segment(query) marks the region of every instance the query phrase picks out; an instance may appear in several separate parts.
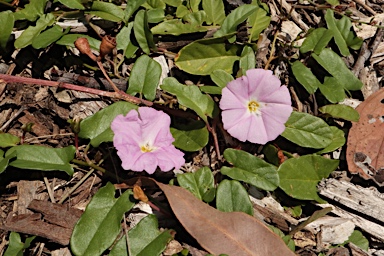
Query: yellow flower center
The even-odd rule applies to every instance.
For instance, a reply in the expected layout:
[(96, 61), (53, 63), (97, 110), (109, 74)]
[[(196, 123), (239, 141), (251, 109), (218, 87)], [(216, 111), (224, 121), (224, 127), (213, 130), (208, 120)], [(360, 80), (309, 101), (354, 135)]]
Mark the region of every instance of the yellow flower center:
[(253, 100), (251, 100), (248, 104), (248, 108), (251, 113), (257, 112), (257, 111), (260, 106), (261, 105), (257, 102)]
[(155, 150), (155, 147), (151, 147), (147, 142), (146, 144), (141, 146), (140, 148), (143, 153), (151, 152)]

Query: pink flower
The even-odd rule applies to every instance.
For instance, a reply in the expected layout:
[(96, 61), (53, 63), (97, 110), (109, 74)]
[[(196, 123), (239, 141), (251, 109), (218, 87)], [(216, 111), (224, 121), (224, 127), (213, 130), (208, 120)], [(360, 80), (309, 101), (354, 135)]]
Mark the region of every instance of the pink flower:
[(170, 117), (162, 111), (158, 111), (152, 108), (146, 107), (139, 107), (138, 111), (132, 110), (125, 116), (119, 115), (112, 121), (111, 128), (114, 133), (113, 143), (122, 162), (122, 167), (127, 170), (137, 171), (139, 172), (144, 170), (150, 174), (154, 173), (158, 165), (162, 171), (169, 171), (173, 168), (179, 169), (185, 162), (183, 153), (172, 145), (174, 139), (170, 132)]
[(276, 139), (285, 129), (285, 123), (288, 119), (292, 111), (291, 102), (291, 98), (287, 87), (281, 85), (280, 80), (272, 74), (272, 71), (260, 69), (251, 69), (246, 72), (246, 75), (230, 82), (222, 91), (222, 97), (220, 101), (220, 107), (222, 110), (222, 118), (224, 127), (230, 135), (242, 141), (248, 141), (259, 144), (265, 144), (269, 141)]

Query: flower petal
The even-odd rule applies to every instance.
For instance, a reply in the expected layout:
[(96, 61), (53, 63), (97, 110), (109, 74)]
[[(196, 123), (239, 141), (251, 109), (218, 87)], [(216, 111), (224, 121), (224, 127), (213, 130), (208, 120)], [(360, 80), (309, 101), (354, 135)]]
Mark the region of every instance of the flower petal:
[[(247, 103), (248, 99), (241, 99), (234, 94), (228, 87), (223, 88), (222, 91), (222, 97), (220, 101), (219, 106), (222, 110), (233, 109), (237, 109), (246, 108), (246, 101)], [(238, 90), (242, 90), (240, 87)]]
[(268, 141), (270, 141), (276, 139), (285, 129), (285, 123), (288, 119), (292, 111), (292, 107), (290, 106), (279, 104), (268, 104), (268, 106), (264, 107), (261, 111), (265, 126), (268, 136)]
[(280, 80), (275, 76), (273, 75), (272, 71), (268, 70), (258, 69), (251, 69), (246, 72), (248, 79), (249, 85), (248, 83), (249, 89), (249, 95), (251, 99), (255, 99), (262, 102), (267, 102), (263, 99), (275, 91), (279, 89), (281, 84)]
[(287, 87), (285, 86), (281, 86), (280, 88), (269, 95), (264, 96), (266, 97), (261, 97), (260, 100), (265, 103), (277, 103), (284, 104), (290, 107), (291, 105), (291, 98)]

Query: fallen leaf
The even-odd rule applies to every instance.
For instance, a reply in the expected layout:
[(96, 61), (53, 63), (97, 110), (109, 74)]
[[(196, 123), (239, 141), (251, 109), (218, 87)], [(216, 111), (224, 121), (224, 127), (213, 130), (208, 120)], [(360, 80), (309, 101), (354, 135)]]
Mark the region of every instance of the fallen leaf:
[(197, 241), (202, 247), (210, 253), (216, 255), (222, 254), (242, 256), (295, 255), (285, 244), (281, 238), (275, 234), (261, 222), (255, 218), (244, 213), (238, 212), (222, 212), (201, 201), (191, 193), (185, 189), (177, 186), (171, 186), (156, 182), (160, 189), (164, 192), (173, 211), (180, 222), (184, 227)]
[(379, 185), (384, 186), (384, 88), (374, 93), (356, 108), (360, 115), (360, 119), (359, 122), (352, 122), (352, 127), (349, 133), (347, 147), (347, 160), (349, 171), (353, 174), (358, 174), (365, 179), (371, 179)]

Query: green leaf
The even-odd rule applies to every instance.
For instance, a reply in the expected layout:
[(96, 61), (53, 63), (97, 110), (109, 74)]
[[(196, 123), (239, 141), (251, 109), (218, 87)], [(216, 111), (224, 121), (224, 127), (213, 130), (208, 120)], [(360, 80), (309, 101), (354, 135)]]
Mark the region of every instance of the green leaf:
[(1, 23), (0, 30), (0, 47), (4, 48), (5, 49), (7, 42), (12, 32), (14, 26), (14, 22), (15, 20), (12, 11), (9, 10), (7, 11), (0, 12), (0, 25)]
[(326, 2), (334, 6), (336, 6), (340, 4), (338, 0), (326, 0)]
[[(318, 44), (321, 39), (323, 38), (324, 34), (327, 30), (326, 28), (316, 28), (318, 29), (314, 29), (309, 35), (307, 35), (303, 43), (300, 48), (300, 52), (303, 53), (310, 52), (308, 51), (313, 51)], [(325, 44), (328, 44), (329, 40), (328, 42)], [(332, 34), (332, 36), (331, 39), (333, 36)]]
[(256, 58), (255, 53), (251, 47), (249, 46), (245, 46), (242, 51), (239, 63), (240, 68), (242, 72), (242, 74), (245, 74), (247, 70), (255, 68), (256, 64)]
[(335, 151), (336, 150), (344, 145), (346, 141), (345, 135), (343, 131), (334, 126), (331, 126), (332, 138), (332, 142), (326, 147), (322, 150), (316, 153), (318, 154), (322, 154)]
[(196, 26), (202, 25), (203, 21), (204, 23), (206, 19), (206, 13), (203, 11), (196, 11), (198, 12), (189, 13), (183, 17), (183, 21), (187, 22), (191, 24), (198, 25)]
[(3, 157), (4, 153), (4, 151), (2, 150), (0, 150), (0, 173), (4, 172), (8, 166), (9, 165), (9, 161), (13, 158), (16, 157), (16, 151), (12, 152), (14, 153), (9, 154), (5, 157)]
[(147, 12), (143, 10), (139, 10), (136, 15), (133, 26), (134, 32), (135, 37), (138, 43), (141, 48), (146, 54), (150, 54), (150, 49), (156, 49), (156, 47), (153, 41), (153, 36), (148, 26), (147, 13)]
[(21, 240), (20, 234), (15, 232), (11, 232), (9, 236), (9, 243), (7, 248), (5, 252), (4, 251), (4, 256), (21, 256), (25, 255), (23, 253), (24, 249), (28, 248), (33, 240), (34, 240), (35, 236), (34, 236), (27, 238), (26, 239), (24, 244)]
[(326, 19), (328, 29), (332, 31), (333, 33), (334, 39), (339, 49), (341, 54), (344, 56), (346, 56), (350, 54), (348, 47), (345, 40), (342, 35), (341, 32), (336, 25), (336, 21), (334, 17), (334, 13), (331, 9), (327, 9), (327, 11), (325, 15), (325, 21)]
[(348, 46), (353, 49), (356, 50), (360, 49), (361, 46), (363, 42), (363, 40), (355, 35), (353, 31), (351, 31), (352, 24), (350, 18), (345, 16), (344, 15), (341, 19), (336, 21), (336, 25), (338, 29), (341, 33)]
[(344, 245), (348, 243), (352, 243), (354, 244), (360, 248), (366, 251), (368, 251), (369, 247), (369, 242), (367, 238), (359, 231), (358, 230), (354, 230), (350, 236), (347, 241), (346, 241), (341, 245)]
[(211, 0), (203, 0), (202, 3), (203, 10), (206, 12), (207, 16), (207, 24), (217, 25), (221, 25), (223, 22), (225, 18), (224, 4), (223, 1)]
[(115, 198), (115, 189), (113, 185), (108, 182), (107, 185), (97, 191), (87, 206), (85, 211), (80, 218), (73, 230), (70, 242), (72, 252), (76, 255), (101, 255), (106, 249), (112, 245), (121, 229), (121, 221), (125, 212), (131, 209), (135, 204), (128, 199), (133, 195), (131, 190), (125, 191), (119, 198)]
[(286, 129), (281, 135), (292, 142), (298, 144), (299, 146), (313, 148), (323, 148), (327, 146), (331, 143), (332, 139), (331, 129), (326, 122), (319, 118), (306, 113), (304, 113), (293, 111), (287, 122), (285, 123)]
[(127, 240), (125, 235), (119, 239), (113, 247), (109, 254), (109, 256), (128, 256), (127, 244)]
[(240, 46), (232, 45), (226, 47), (225, 43), (225, 38), (212, 38), (206, 39), (197, 40), (188, 45), (181, 49), (179, 53), (175, 63), (177, 67), (191, 74), (200, 75), (210, 75), (214, 71), (220, 69), (224, 70), (228, 73), (232, 73), (233, 63), (241, 58), (236, 54)]
[(156, 90), (159, 83), (162, 70), (160, 64), (151, 58), (146, 55), (141, 55), (136, 61), (132, 69), (131, 74), (129, 80), (129, 86), (127, 92), (129, 94), (135, 95), (137, 93), (144, 95), (147, 100), (154, 101), (156, 94)]
[(209, 137), (209, 133), (204, 123), (200, 122), (196, 124), (191, 124), (187, 126), (182, 127), (178, 127), (178, 129), (170, 127), (171, 133), (175, 140), (173, 143), (174, 146), (185, 151), (193, 152), (201, 149), (207, 145)]
[(129, 244), (130, 256), (160, 255), (165, 249), (170, 240), (172, 240), (172, 236), (169, 230), (163, 232), (159, 231), (158, 226), (158, 222), (155, 215), (149, 215), (144, 218), (134, 227), (128, 231)]
[(214, 37), (220, 37), (236, 32), (237, 28), (238, 25), (246, 20), (258, 7), (254, 5), (246, 4), (245, 4), (238, 7), (234, 10), (227, 16), (223, 22), (221, 27), (214, 35)]
[(16, 40), (14, 44), (15, 48), (23, 48), (31, 44), (34, 38), (39, 35), (41, 31), (42, 31), (47, 27), (53, 24), (55, 20), (55, 16), (51, 13), (47, 13), (49, 14), (43, 15), (37, 20), (36, 25), (37, 26), (29, 26)]
[(321, 84), (316, 77), (311, 71), (311, 70), (304, 65), (304, 64), (297, 60), (291, 65), (292, 71), (297, 81), (302, 85), (303, 85), (309, 94), (313, 94)]
[(203, 92), (207, 94), (214, 94), (221, 95), (222, 91), (222, 88), (221, 88), (217, 86), (200, 86), (199, 88), (201, 92)]
[(226, 212), (243, 212), (253, 216), (253, 207), (249, 197), (248, 193), (245, 188), (241, 184), (241, 183), (235, 180), (224, 180), (219, 183), (217, 190), (216, 201), (216, 208), (221, 211)]
[(138, 48), (139, 47), (135, 46), (131, 40), (131, 35), (133, 26), (133, 22), (130, 22), (126, 25), (128, 26), (123, 27), (117, 35), (116, 37), (117, 49), (119, 50), (123, 50), (126, 58), (131, 58)]
[(197, 12), (199, 11), (199, 7), (201, 0), (189, 0), (189, 6), (192, 11), (193, 12)]
[(56, 41), (66, 33), (64, 32), (63, 32), (61, 27), (58, 25), (56, 25), (51, 28), (45, 31), (37, 36), (33, 39), (32, 45), (35, 49), (39, 49), (44, 48), (48, 46)]
[(103, 19), (112, 21), (114, 22), (118, 22), (123, 20), (124, 18), (124, 12), (121, 8), (116, 5), (112, 3), (105, 2), (99, 1), (94, 1), (92, 5), (90, 13), (100, 17)]
[(163, 0), (164, 3), (170, 6), (176, 7), (180, 6), (183, 2), (183, 0)]
[(177, 176), (177, 180), (180, 186), (188, 190), (198, 198), (202, 201), (204, 196), (208, 191), (213, 190), (214, 190), (214, 177), (211, 170), (207, 167), (203, 167), (193, 173), (189, 173), (179, 174)]
[(221, 88), (225, 88), (230, 81), (234, 80), (233, 76), (227, 72), (223, 70), (218, 69), (214, 71), (210, 74), (210, 76), (211, 80), (218, 86)]
[(87, 35), (79, 34), (67, 34), (63, 36), (57, 41), (56, 40), (56, 44), (61, 45), (75, 47), (74, 44), (74, 43), (78, 38), (82, 37), (87, 38), (91, 48), (98, 51), (101, 43), (101, 41), (91, 37)]
[(14, 12), (14, 17), (15, 21), (18, 20), (24, 20), (26, 19), (32, 22), (44, 14), (44, 10), (47, 2), (49, 0), (30, 0), (29, 3), (24, 6), (24, 9), (20, 10), (21, 11)]
[(127, 23), (129, 19), (138, 8), (146, 2), (146, 0), (129, 0), (131, 1), (127, 1), (126, 6), (124, 13), (124, 19), (125, 23)]
[(166, 20), (163, 22), (151, 28), (151, 32), (154, 34), (165, 35), (172, 35), (177, 36), (183, 34), (199, 32), (203, 32), (207, 31), (207, 27), (202, 26), (201, 24), (193, 23), (185, 23), (180, 19), (173, 19), (171, 20)]
[(263, 190), (272, 191), (276, 189), (279, 184), (279, 177), (277, 173), (276, 167), (268, 163), (263, 160), (244, 151), (240, 150), (230, 149), (226, 149), (224, 152), (224, 156), (226, 160), (234, 166), (233, 168), (225, 167), (221, 167), (221, 173), (230, 177), (236, 180), (243, 181)]
[(343, 87), (338, 79), (334, 77), (330, 77), (326, 76), (324, 79), (324, 83), (323, 84), (319, 84), (319, 88), (320, 92), (324, 95), (326, 99), (332, 103), (336, 103), (341, 101), (345, 99), (345, 92)]
[(163, 80), (163, 83), (160, 88), (176, 96), (178, 100), (179, 104), (183, 105), (188, 108), (192, 109), (194, 111), (207, 123), (207, 116), (213, 117), (215, 113), (214, 112), (218, 109), (212, 98), (208, 95), (201, 93), (198, 87), (194, 85), (189, 85), (180, 84), (176, 79), (172, 77), (168, 77)]
[(148, 0), (142, 5), (147, 9), (165, 9), (166, 5), (162, 0)]
[(15, 154), (16, 151), (16, 160), (11, 161), (9, 164), (11, 166), (22, 169), (26, 169), (48, 171), (58, 170), (65, 171), (68, 175), (72, 175), (74, 171), (70, 163), (74, 156), (76, 150), (74, 146), (70, 146), (63, 148), (51, 148), (43, 146), (31, 145), (19, 145), (11, 148), (7, 151), (5, 157), (10, 156)]
[(20, 142), (20, 138), (14, 135), (7, 133), (0, 133), (0, 148), (3, 148), (15, 146)]
[(271, 18), (267, 16), (267, 12), (263, 9), (259, 7), (257, 7), (256, 11), (251, 14), (248, 18), (248, 21), (247, 19), (249, 25), (248, 30), (249, 38), (248, 42), (250, 43), (252, 41), (257, 41), (259, 38), (260, 33), (269, 26)]
[(320, 54), (320, 53), (329, 43), (332, 39), (334, 35), (332, 30), (327, 29), (324, 33), (323, 37), (319, 40), (314, 50), (315, 55), (316, 54)]
[(335, 118), (339, 118), (350, 121), (358, 122), (359, 120), (359, 112), (358, 112), (353, 108), (352, 107), (341, 104), (337, 104), (333, 105), (326, 105), (320, 108), (318, 110), (324, 114), (327, 114)]
[(83, 10), (86, 8), (81, 4), (81, 1), (77, 0), (58, 0), (59, 2), (68, 7), (72, 9)]
[(81, 138), (86, 138), (91, 140), (90, 142), (92, 146), (97, 147), (103, 142), (108, 142), (112, 141), (114, 136), (113, 132), (110, 127), (111, 123), (116, 116), (120, 114), (126, 115), (130, 110), (139, 108), (135, 105), (127, 102), (119, 101), (99, 111), (93, 115), (81, 121), (80, 126), (80, 133), (77, 135)]
[(148, 23), (158, 23), (164, 20), (165, 18), (165, 14), (163, 9), (156, 8), (158, 9), (151, 9), (147, 11), (148, 19)]
[(285, 193), (294, 198), (304, 200), (315, 200), (319, 202), (324, 202), (317, 194), (317, 185), (320, 180), (328, 177), (330, 173), (334, 171), (338, 167), (339, 161), (337, 160), (327, 159), (321, 156), (313, 155), (308, 155), (297, 158), (292, 158), (285, 161), (279, 166), (278, 172), (280, 179), (280, 187)]

